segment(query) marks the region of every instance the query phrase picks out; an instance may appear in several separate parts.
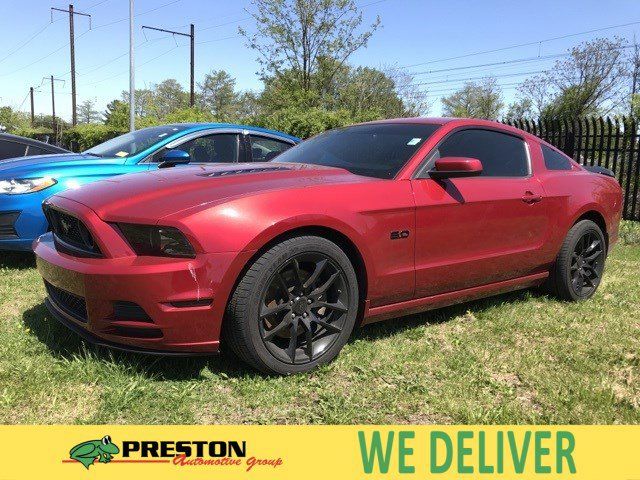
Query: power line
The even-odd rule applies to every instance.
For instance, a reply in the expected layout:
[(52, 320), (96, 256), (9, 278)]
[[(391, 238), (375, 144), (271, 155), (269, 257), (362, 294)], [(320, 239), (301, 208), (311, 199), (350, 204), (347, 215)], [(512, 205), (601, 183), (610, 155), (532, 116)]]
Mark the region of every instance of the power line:
[[(174, 4), (181, 2), (183, 0), (174, 0), (172, 1), (137, 14), (133, 17), (137, 17), (148, 14)], [(129, 17), (125, 17), (118, 20), (113, 21), (93, 27), (93, 29), (97, 29), (106, 27), (129, 20)]]
[(541, 45), (548, 42), (596, 32), (636, 25), (640, 25), (640, 21), (626, 23), (610, 26), (569, 34), (549, 38), (541, 40), (524, 43), (488, 50), (465, 54), (444, 58), (407, 65), (398, 68), (410, 68), (423, 65), (437, 63), (480, 55), (499, 52), (512, 49), (535, 45)]
[(0, 63), (2, 62), (20, 50), (27, 45), (39, 35), (47, 29), (53, 22), (46, 22), (48, 23), (38, 30), (22, 43), (3, 57), (0, 61)]

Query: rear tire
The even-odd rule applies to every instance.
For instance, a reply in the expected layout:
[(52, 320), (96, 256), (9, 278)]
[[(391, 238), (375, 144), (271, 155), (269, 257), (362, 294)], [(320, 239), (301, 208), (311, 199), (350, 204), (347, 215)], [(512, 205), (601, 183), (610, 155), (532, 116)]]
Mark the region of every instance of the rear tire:
[(595, 292), (600, 284), (607, 252), (604, 234), (598, 225), (590, 220), (581, 220), (570, 229), (563, 243), (550, 274), (548, 282), (549, 290), (560, 299), (567, 301), (578, 301), (590, 298)]
[(272, 247), (255, 260), (241, 278), (228, 305), (223, 327), (223, 340), (242, 361), (261, 371), (272, 374), (290, 374), (308, 371), (319, 365), (332, 361), (346, 343), (354, 327), (358, 312), (358, 290), (357, 279), (353, 266), (344, 252), (334, 243), (324, 238), (315, 236), (301, 236), (286, 240)]

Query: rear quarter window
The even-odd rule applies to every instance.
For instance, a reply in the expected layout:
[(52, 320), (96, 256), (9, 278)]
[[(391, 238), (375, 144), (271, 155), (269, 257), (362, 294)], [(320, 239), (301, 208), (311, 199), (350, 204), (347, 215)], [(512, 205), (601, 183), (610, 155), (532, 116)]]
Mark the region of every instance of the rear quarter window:
[(542, 145), (542, 149), (545, 166), (548, 170), (558, 171), (567, 170), (572, 170), (572, 163), (567, 157), (551, 148), (545, 145)]

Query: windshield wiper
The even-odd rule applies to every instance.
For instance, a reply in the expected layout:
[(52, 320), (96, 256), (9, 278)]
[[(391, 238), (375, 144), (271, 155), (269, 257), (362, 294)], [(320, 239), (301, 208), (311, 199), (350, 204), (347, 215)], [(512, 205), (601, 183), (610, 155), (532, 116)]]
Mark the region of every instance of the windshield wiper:
[(84, 155), (88, 155), (96, 157), (101, 158), (104, 156), (102, 155), (91, 152), (83, 152)]

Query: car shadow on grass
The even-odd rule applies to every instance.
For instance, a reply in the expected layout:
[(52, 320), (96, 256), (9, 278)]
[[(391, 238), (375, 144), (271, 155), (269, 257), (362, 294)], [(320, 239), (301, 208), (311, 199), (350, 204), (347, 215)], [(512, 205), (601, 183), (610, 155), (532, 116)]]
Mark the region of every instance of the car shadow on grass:
[[(89, 344), (50, 315), (43, 303), (31, 308), (23, 313), (23, 323), (42, 343), (46, 345), (53, 356), (62, 359), (95, 359), (120, 365), (135, 372), (157, 380), (186, 381), (200, 379), (207, 380), (202, 371), (206, 368), (214, 375), (221, 375), (228, 378), (251, 377), (270, 377), (246, 366), (231, 353), (208, 356), (180, 357), (149, 355), (127, 352)], [(525, 301), (531, 295), (539, 295), (534, 289), (509, 293), (413, 315), (399, 317), (360, 328), (355, 331), (348, 343), (358, 340), (373, 340), (395, 335), (419, 326), (446, 323), (470, 310), (476, 313), (501, 304)]]
[(46, 345), (51, 355), (57, 358), (70, 360), (77, 359), (91, 359), (118, 364), (137, 373), (160, 380), (170, 380), (177, 381), (204, 378), (203, 371), (206, 367), (212, 374), (223, 374), (227, 377), (243, 377), (249, 375), (260, 375), (229, 354), (185, 357), (154, 355), (134, 353), (93, 345), (89, 343), (60, 323), (50, 314), (44, 304), (39, 304), (23, 312), (23, 323), (39, 341)]
[(35, 255), (31, 252), (18, 252), (0, 251), (0, 269), (4, 269), (21, 270), (30, 269), (35, 267)]

